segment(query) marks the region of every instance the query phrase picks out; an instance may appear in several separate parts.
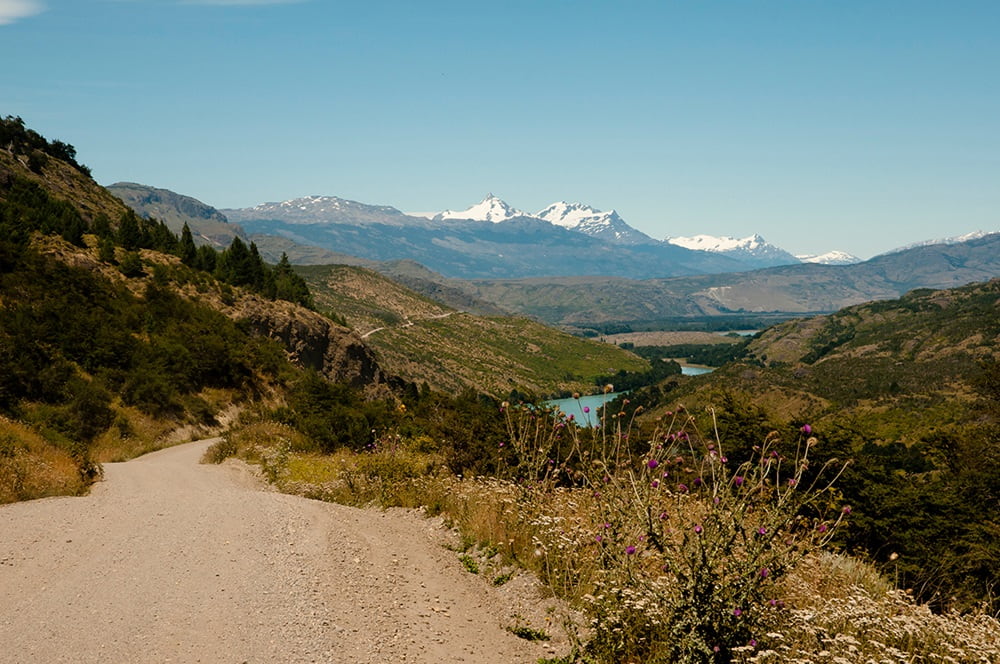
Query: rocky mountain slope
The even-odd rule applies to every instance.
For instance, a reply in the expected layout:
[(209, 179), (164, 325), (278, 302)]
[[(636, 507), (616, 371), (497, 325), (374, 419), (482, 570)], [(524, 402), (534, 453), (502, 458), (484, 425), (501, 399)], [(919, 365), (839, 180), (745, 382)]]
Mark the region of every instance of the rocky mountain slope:
[(218, 248), (226, 248), (236, 236), (247, 242), (247, 237), (243, 229), (236, 225), (230, 224), (225, 216), (214, 208), (191, 197), (178, 194), (169, 190), (133, 183), (120, 182), (108, 186), (107, 189), (143, 217), (159, 219), (167, 224), (171, 231), (179, 235), (185, 222), (189, 227), (197, 244), (209, 244)]

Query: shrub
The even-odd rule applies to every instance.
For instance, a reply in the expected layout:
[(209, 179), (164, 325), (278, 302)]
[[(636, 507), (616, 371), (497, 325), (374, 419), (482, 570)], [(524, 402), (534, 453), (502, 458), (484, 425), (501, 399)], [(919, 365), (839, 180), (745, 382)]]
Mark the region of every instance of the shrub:
[[(641, 455), (631, 454), (628, 425), (606, 414), (605, 421), (612, 421), (590, 438), (588, 432), (534, 410), (522, 409), (508, 417), (519, 469), (526, 469), (541, 491), (552, 491), (545, 483), (561, 478), (540, 469), (543, 462), (564, 471), (561, 479), (584, 487), (591, 494), (592, 526), (590, 532), (551, 517), (538, 519), (540, 555), (548, 556), (554, 544), (558, 568), (580, 567), (580, 552), (588, 552), (596, 562), (593, 593), (587, 597), (594, 620), (594, 634), (586, 651), (599, 661), (731, 662), (735, 648), (762, 642), (779, 609), (775, 584), (806, 555), (825, 544), (849, 508), (828, 517), (824, 511), (833, 496), (831, 483), (840, 472), (832, 461), (810, 473), (810, 450), (817, 441), (804, 426), (792, 459), (779, 453), (777, 432), (765, 438), (742, 464), (730, 463), (717, 436), (704, 437), (687, 414), (675, 413), (666, 428), (656, 431)], [(558, 462), (553, 453), (564, 436), (574, 437), (574, 448)]]

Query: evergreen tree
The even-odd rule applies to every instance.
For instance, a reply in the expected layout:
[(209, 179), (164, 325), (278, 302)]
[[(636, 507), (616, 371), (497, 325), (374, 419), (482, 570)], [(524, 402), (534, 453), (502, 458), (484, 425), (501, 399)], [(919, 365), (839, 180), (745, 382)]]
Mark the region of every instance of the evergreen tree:
[(140, 248), (143, 244), (143, 234), (140, 226), (139, 219), (133, 211), (129, 210), (123, 214), (120, 220), (117, 235), (118, 244), (123, 248), (129, 251), (134, 251)]
[(203, 245), (197, 248), (195, 261), (193, 267), (210, 273), (214, 273), (216, 269), (219, 254), (215, 249), (208, 245)]
[(109, 218), (104, 213), (100, 213), (96, 217), (93, 222), (92, 232), (100, 238), (111, 238), (113, 235)]
[(251, 242), (249, 249), (249, 258), (247, 264), (247, 271), (251, 286), (254, 290), (266, 294), (268, 282), (267, 278), (270, 270), (261, 257), (258, 249), (255, 243)]
[(283, 252), (278, 264), (274, 269), (274, 298), (293, 302), (312, 309), (314, 305), (309, 288), (303, 278), (294, 272), (286, 254)]
[(157, 220), (146, 220), (145, 226), (147, 239), (144, 247), (153, 249), (163, 253), (176, 253), (178, 248), (178, 238), (166, 225), (163, 221)]
[(179, 253), (182, 263), (189, 266), (196, 266), (196, 260), (198, 255), (191, 231), (187, 223), (183, 224), (179, 247)]
[(99, 257), (101, 261), (112, 264), (117, 264), (115, 253), (115, 249), (113, 241), (109, 237), (104, 237), (99, 240), (98, 249), (99, 247)]

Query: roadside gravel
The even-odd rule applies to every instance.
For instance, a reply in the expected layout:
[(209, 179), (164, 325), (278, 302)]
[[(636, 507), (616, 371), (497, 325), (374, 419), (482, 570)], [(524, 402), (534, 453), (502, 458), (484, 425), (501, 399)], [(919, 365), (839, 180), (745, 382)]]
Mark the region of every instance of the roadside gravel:
[(567, 645), (552, 627), (553, 643), (520, 640), (506, 629), (521, 615), (522, 623), (544, 629), (548, 604), (525, 576), (497, 589), (463, 569), (454, 552), (443, 547), (449, 533), (437, 523), (409, 510), (360, 510), (271, 492), (243, 464), (201, 465), (199, 459), (212, 440), (165, 449), (123, 464), (105, 464), (105, 478), (87, 497), (50, 499), (0, 506), (0, 663), (83, 662), (531, 662), (565, 652)]

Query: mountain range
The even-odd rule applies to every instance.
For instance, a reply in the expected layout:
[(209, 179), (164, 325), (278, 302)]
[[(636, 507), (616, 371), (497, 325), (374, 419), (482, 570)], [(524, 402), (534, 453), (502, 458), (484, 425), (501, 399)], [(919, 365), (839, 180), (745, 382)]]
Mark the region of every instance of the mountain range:
[[(630, 243), (624, 238), (629, 228), (614, 211), (604, 212), (579, 204), (555, 203), (530, 216), (491, 195), (469, 209), (422, 216), (409, 215), (389, 206), (376, 206), (334, 197), (314, 196), (238, 209), (193, 208), (198, 214), (182, 214), (192, 205), (186, 197), (148, 188), (151, 193), (140, 195), (135, 184), (109, 186), (113, 193), (126, 192), (131, 206), (144, 216), (164, 215), (172, 224), (189, 223), (197, 235), (206, 217), (218, 227), (216, 214), (230, 221), (231, 234), (247, 233), (266, 259), (276, 262), (283, 252), (299, 265), (345, 264), (369, 267), (459, 310), (493, 314), (501, 310), (527, 314), (550, 323), (573, 327), (617, 321), (655, 321), (687, 316), (725, 316), (772, 313), (801, 314), (831, 311), (860, 302), (898, 297), (912, 288), (946, 288), (1000, 276), (1000, 234), (978, 233), (899, 250), (863, 262), (833, 251), (821, 262), (815, 257), (795, 257), (755, 235), (742, 239), (701, 236), (657, 241), (636, 231)], [(176, 214), (157, 206), (173, 200)], [(754, 269), (751, 259), (769, 267)]]
[[(699, 236), (696, 242), (689, 238), (655, 239), (630, 226), (615, 210), (605, 212), (581, 203), (556, 202), (533, 214), (518, 209), (490, 193), (482, 201), (465, 209), (409, 215), (389, 206), (373, 206), (334, 197), (311, 196), (275, 203), (265, 203), (249, 208), (221, 210), (229, 219), (242, 225), (248, 232), (283, 236), (296, 241), (373, 260), (413, 259), (451, 278), (519, 278), (541, 276), (605, 275), (640, 278), (740, 271), (802, 262), (798, 258), (755, 235), (745, 241)], [(365, 226), (366, 238), (357, 238), (357, 226)], [(845, 254), (836, 255), (841, 262), (853, 259)], [(472, 262), (457, 254), (473, 254)], [(813, 257), (813, 262), (823, 262), (825, 257)], [(522, 240), (531, 236), (530, 247)]]
[(240, 224), (251, 235), (279, 236), (298, 243), (374, 261), (413, 260), (448, 278), (470, 279), (477, 278), (501, 279), (556, 276), (611, 275), (634, 278), (728, 272), (751, 269), (755, 266), (727, 256), (692, 250), (656, 241), (640, 244), (609, 242), (603, 237), (567, 228), (535, 216), (523, 214), (492, 196), (468, 211), (440, 213), (431, 219), (407, 215), (393, 207), (368, 205), (333, 197), (307, 197), (279, 203), (266, 203), (249, 208), (219, 210), (233, 222)]

